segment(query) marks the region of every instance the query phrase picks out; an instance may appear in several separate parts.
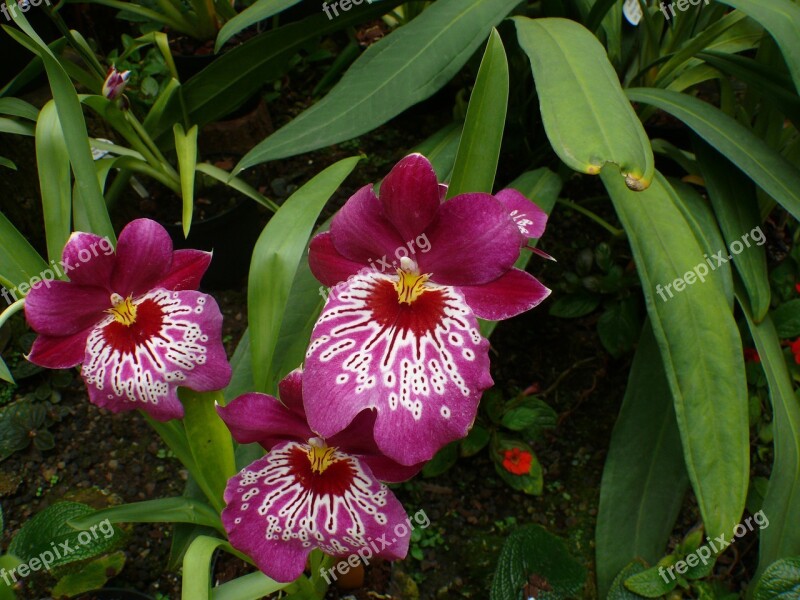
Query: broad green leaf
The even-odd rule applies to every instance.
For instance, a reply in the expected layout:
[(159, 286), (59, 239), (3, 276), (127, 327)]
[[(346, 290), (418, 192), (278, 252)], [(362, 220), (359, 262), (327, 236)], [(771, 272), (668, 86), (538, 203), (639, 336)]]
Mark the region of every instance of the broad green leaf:
[(628, 97), (634, 101), (655, 106), (671, 114), (682, 121), (751, 178), (758, 185), (794, 216), (800, 219), (800, 171), (748, 129), (715, 107), (699, 99), (676, 92), (646, 88), (627, 89)]
[(173, 127), (175, 142), (175, 147), (178, 161), (183, 205), (182, 222), (184, 237), (188, 237), (191, 227), (194, 201), (195, 170), (197, 165), (197, 144), (198, 128), (195, 124), (187, 133), (181, 124), (177, 123)]
[(659, 573), (659, 567), (651, 567), (626, 579), (624, 585), (626, 589), (647, 598), (661, 598), (666, 595), (677, 586), (677, 582), (675, 578), (670, 578), (667, 574), (666, 578)]
[(28, 136), (33, 136), (35, 130), (33, 125), (27, 122), (9, 118), (0, 117), (0, 133), (7, 133)]
[(51, 592), (54, 598), (73, 597), (91, 590), (102, 588), (108, 580), (116, 576), (124, 567), (126, 556), (124, 552), (119, 551), (94, 560), (88, 564), (82, 565), (79, 572), (68, 574), (61, 578)]
[(501, 39), (496, 29), (492, 29), (471, 96), (450, 184), (447, 193), (447, 198), (468, 192), (479, 192), (492, 193), (504, 130), (509, 90), (509, 77), (507, 60)]
[[(22, 564), (21, 560), (11, 555), (0, 555), (0, 569), (4, 569), (8, 572)], [(16, 600), (17, 597), (12, 588), (8, 586), (2, 578), (0, 578), (0, 600)]]
[(800, 336), (800, 299), (793, 299), (778, 306), (771, 314), (778, 338), (781, 339), (786, 339)]
[(631, 576), (643, 572), (646, 568), (641, 562), (635, 561), (627, 565), (619, 573), (615, 578), (608, 593), (606, 600), (641, 600), (642, 596), (629, 591), (624, 587), (624, 581)]
[(558, 600), (569, 598), (580, 597), (586, 578), (586, 569), (572, 557), (561, 539), (551, 534), (541, 526), (530, 524), (514, 530), (506, 541), (500, 554), (491, 589), (490, 600), (507, 600), (519, 598), (523, 587), (528, 582), (531, 575), (537, 575), (547, 582), (549, 589), (544, 589), (536, 596), (537, 600)]
[(82, 204), (91, 226), (91, 232), (106, 237), (113, 242), (116, 238), (96, 175), (87, 134), (85, 122), (78, 97), (69, 77), (51, 50), (41, 39), (31, 27), (21, 12), (16, 11), (14, 20), (24, 34), (7, 26), (3, 26), (3, 30), (16, 40), (42, 58), (50, 85), (69, 154), (79, 194), (74, 200)]
[(426, 478), (437, 477), (445, 472), (454, 466), (458, 460), (459, 454), (459, 449), (460, 441), (455, 441), (446, 445), (440, 450), (436, 454), (433, 459), (426, 463), (421, 472), (422, 476)]
[(0, 212), (0, 283), (9, 289), (15, 289), (20, 284), (29, 281), (32, 277), (37, 276), (48, 268), (47, 264), (25, 238), (4, 215)]
[(106, 520), (112, 523), (188, 523), (212, 527), (218, 530), (223, 530), (218, 513), (205, 503), (185, 497), (170, 497), (121, 505), (95, 511), (70, 519), (69, 525), (76, 529), (87, 529)]
[[(563, 185), (561, 179), (549, 169), (543, 167), (538, 169), (525, 172), (507, 186), (520, 192), (550, 216)], [(527, 250), (523, 250), (515, 264), (516, 268), (525, 270), (533, 254)], [(492, 334), (498, 322), (481, 320), (480, 324), (481, 334), (487, 338)], [(538, 246), (538, 241), (530, 244), (534, 246)]]
[(291, 287), (303, 256), (316, 219), (327, 201), (355, 167), (360, 158), (352, 157), (338, 162), (321, 172), (293, 194), (272, 217), (259, 238), (253, 253), (248, 284), (248, 297), (250, 336), (255, 391), (275, 393), (275, 351), (280, 335), (281, 323), (287, 307)]
[(245, 169), (267, 161), (303, 153), (356, 137), (384, 123), (404, 110), (436, 92), (456, 74), (484, 40), (494, 26), (517, 4), (517, 0), (476, 0), (466, 3), (461, 0), (438, 0), (415, 19), (369, 47), (356, 61), (326, 97), (259, 144), (242, 159), (235, 171)]
[(601, 599), (605, 597), (619, 571), (634, 559), (641, 558), (653, 564), (662, 556), (682, 503), (688, 484), (674, 408), (662, 361), (649, 320), (643, 329), (630, 373), (620, 413), (615, 423), (601, 483), (599, 510), (595, 538), (598, 587)]
[(598, 174), (606, 163), (618, 165), (628, 187), (638, 191), (649, 187), (654, 171), (654, 159), (647, 135), (630, 103), (625, 97), (616, 74), (597, 38), (576, 22), (558, 18), (531, 19), (514, 17), (519, 43), (530, 59), (545, 130), (555, 152), (570, 167), (583, 173)]
[(36, 156), (47, 243), (48, 257), (52, 260), (58, 260), (71, 233), (72, 197), (72, 187), (69, 154), (64, 138), (55, 103), (51, 100), (42, 108), (36, 130)]
[(790, 600), (800, 597), (800, 555), (776, 561), (767, 568), (755, 586), (754, 600)]
[(0, 98), (0, 113), (12, 116), (20, 117), (31, 121), (36, 122), (38, 118), (39, 110), (35, 107), (27, 102), (17, 98)]
[(548, 314), (555, 317), (571, 319), (583, 317), (595, 311), (600, 304), (602, 297), (598, 294), (594, 294), (584, 290), (577, 291), (577, 292), (565, 295), (560, 295), (549, 307)]
[(800, 37), (800, 5), (790, 0), (771, 0), (767, 2), (760, 0), (719, 0), (720, 2), (741, 10), (762, 25), (772, 36), (780, 48), (799, 93), (800, 91)]
[[(240, 577), (216, 587), (212, 591), (212, 600), (248, 600), (254, 598), (262, 598), (283, 586), (286, 584), (279, 584), (269, 578), (262, 572), (255, 572)], [(290, 600), (292, 596), (285, 596), (286, 600)]]
[(243, 334), (230, 361), (232, 372), (232, 377), (230, 382), (224, 392), (225, 404), (229, 402), (240, 395), (250, 391), (254, 388), (253, 375), (253, 364), (251, 358), (251, 346), (250, 342), (249, 329), (246, 329)]
[[(57, 502), (44, 509), (27, 521), (15, 536), (9, 546), (9, 553), (29, 563), (31, 559), (40, 557), (45, 551), (50, 551), (53, 558), (47, 557), (51, 567), (59, 566), (99, 556), (113, 549), (121, 539), (120, 532), (109, 523), (78, 531), (72, 528), (68, 522), (79, 517), (94, 513), (94, 509), (84, 504), (73, 502)], [(53, 553), (53, 544), (62, 550)]]
[(760, 531), (759, 552), (759, 569), (754, 579), (769, 565), (778, 559), (790, 556), (800, 555), (800, 530), (797, 526), (797, 516), (800, 512), (800, 437), (800, 407), (779, 341), (772, 320), (769, 315), (757, 325), (747, 299), (740, 293), (736, 294), (746, 318), (766, 375), (773, 410), (774, 460), (769, 483), (762, 507), (763, 513), (769, 518), (769, 526)]
[(743, 281), (753, 307), (756, 321), (763, 319), (769, 309), (770, 303), (770, 290), (765, 249), (766, 237), (760, 228), (757, 200), (752, 182), (722, 156), (702, 141), (695, 144), (697, 157), (706, 185), (710, 201), (724, 236), (727, 249), (744, 248), (732, 261)]
[(219, 31), (215, 44), (215, 52), (219, 52), (229, 39), (248, 27), (273, 16), (298, 3), (301, 0), (256, 0), (244, 10), (228, 21), (225, 24)]
[(629, 239), (674, 403), (687, 468), (708, 535), (729, 535), (743, 511), (749, 475), (749, 431), (746, 387), (741, 341), (736, 323), (728, 306), (722, 282), (708, 267), (701, 247), (678, 207), (679, 199), (665, 178), (657, 173), (650, 190), (633, 194), (614, 174), (603, 172), (602, 178)]
[(638, 297), (627, 297), (611, 304), (600, 317), (597, 324), (597, 331), (601, 342), (606, 350), (615, 358), (619, 358), (632, 350), (639, 334), (642, 320), (638, 308)]
[(213, 506), (220, 511), (225, 505), (223, 494), (228, 480), (238, 472), (235, 465), (233, 441), (229, 430), (216, 411), (216, 402), (223, 403), (222, 392), (195, 392), (186, 388), (180, 388), (179, 393), (185, 412), (183, 421), (190, 450), (198, 468), (193, 475)]

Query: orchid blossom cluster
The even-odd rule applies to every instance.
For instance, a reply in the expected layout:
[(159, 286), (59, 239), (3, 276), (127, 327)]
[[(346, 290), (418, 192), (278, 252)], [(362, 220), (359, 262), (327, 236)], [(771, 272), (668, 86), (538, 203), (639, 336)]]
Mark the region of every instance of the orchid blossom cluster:
[[(513, 267), (522, 249), (544, 232), (547, 215), (516, 190), (462, 194), (445, 201), (446, 186), (440, 185), (429, 161), (416, 153), (401, 160), (384, 179), (378, 196), (370, 184), (357, 191), (334, 217), (329, 232), (317, 235), (310, 244), (309, 260), (313, 274), (326, 286), (338, 286), (339, 293), (330, 295), (312, 332), (304, 364), (279, 383), (279, 399), (262, 393), (246, 393), (217, 410), (239, 444), (257, 442), (268, 452), (228, 481), (222, 520), (232, 546), (248, 555), (265, 574), (279, 582), (293, 581), (303, 573), (310, 552), (317, 547), (331, 556), (351, 556), (407, 521), (404, 509), (384, 483), (408, 480), (445, 445), (466, 435), (475, 420), (481, 393), (492, 385), (488, 341), (481, 336), (478, 319), (504, 320), (538, 305), (550, 292), (531, 275)], [(38, 336), (28, 360), (51, 369), (81, 365), (91, 402), (115, 412), (141, 409), (160, 422), (183, 417), (178, 386), (202, 392), (226, 387), (232, 374), (221, 341), (222, 316), (213, 298), (196, 290), (212, 256), (195, 250), (174, 250), (165, 229), (151, 220), (132, 221), (120, 234), (115, 254), (103, 255), (71, 272), (71, 281), (46, 282), (32, 289), (25, 302), (26, 317)], [(64, 264), (73, 264), (82, 250), (100, 239), (92, 234), (74, 233), (63, 251)], [(383, 547), (377, 555), (393, 560), (407, 555), (409, 533)], [(423, 235), (431, 244), (426, 253), (399, 252)], [(375, 259), (397, 256), (391, 270), (371, 268)], [(521, 469), (525, 461), (508, 456)]]

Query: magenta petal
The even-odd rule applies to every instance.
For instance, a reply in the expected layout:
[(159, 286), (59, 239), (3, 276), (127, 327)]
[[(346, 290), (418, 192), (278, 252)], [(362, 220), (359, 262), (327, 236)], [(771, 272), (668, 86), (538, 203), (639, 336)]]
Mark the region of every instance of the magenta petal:
[(525, 238), (540, 238), (545, 231), (548, 215), (534, 203), (526, 198), (522, 193), (512, 188), (508, 188), (498, 192), (495, 196), (505, 207)]
[(256, 461), (229, 480), (225, 493), (226, 508), (222, 511), (222, 520), (232, 546), (250, 556), (265, 574), (279, 582), (293, 581), (302, 574), (310, 551), (318, 547), (331, 556), (348, 556), (362, 552), (370, 558), (375, 555), (390, 559), (403, 558), (407, 552), (410, 536), (407, 517), (400, 503), (385, 486), (377, 481), (367, 466), (355, 457), (334, 449), (331, 463), (321, 472), (312, 471), (309, 455), (310, 445), (293, 442), (287, 442), (274, 447), (268, 455)]
[(51, 369), (64, 369), (73, 367), (83, 362), (87, 338), (91, 329), (87, 329), (68, 336), (57, 337), (42, 335), (37, 336), (27, 357), (30, 362), (39, 366)]
[(230, 381), (230, 369), (221, 340), (222, 315), (212, 297), (193, 291), (171, 291), (157, 289), (134, 299), (137, 313), (135, 323), (129, 326), (116, 322), (110, 314), (89, 333), (82, 372), (92, 402), (114, 412), (142, 409), (158, 420), (183, 417), (183, 409), (177, 397), (178, 385), (198, 391), (209, 391), (223, 388)]
[(405, 246), (403, 240), (396, 230), (384, 215), (380, 202), (374, 193), (371, 185), (365, 185), (351, 197), (334, 217), (330, 228), (333, 244), (337, 251), (346, 258), (364, 265), (369, 261), (387, 257), (390, 262), (397, 248)]
[(65, 273), (73, 283), (90, 286), (109, 288), (112, 273), (116, 259), (113, 246), (109, 240), (91, 233), (75, 232), (70, 237), (63, 251), (62, 260)]
[(312, 272), (317, 279), (326, 286), (333, 286), (359, 271), (365, 266), (350, 260), (341, 255), (334, 246), (330, 232), (324, 232), (314, 237), (310, 243), (309, 252), (309, 264)]
[(113, 291), (123, 297), (140, 295), (151, 289), (170, 272), (172, 257), (172, 242), (166, 230), (159, 224), (149, 219), (137, 219), (128, 224), (120, 234), (117, 246), (117, 259), (111, 282)]
[(244, 444), (256, 442), (268, 450), (282, 441), (293, 440), (306, 442), (311, 438), (317, 436), (309, 428), (304, 418), (291, 411), (272, 396), (259, 393), (249, 393), (238, 397), (225, 406), (218, 406), (217, 411), (232, 433), (237, 442)]
[(83, 286), (64, 281), (48, 281), (36, 285), (25, 298), (25, 313), (28, 323), (37, 333), (52, 336), (68, 336), (90, 327), (107, 316), (104, 312), (112, 306), (109, 293), (104, 288)]
[(199, 288), (202, 278), (209, 266), (213, 255), (209, 252), (190, 249), (182, 249), (174, 252), (172, 256), (171, 268), (165, 277), (151, 287), (163, 287), (168, 290), (195, 290)]
[(501, 203), (489, 194), (461, 194), (442, 204), (437, 218), (427, 231), (430, 248), (429, 252), (417, 254), (420, 271), (432, 274), (431, 279), (437, 283), (448, 285), (478, 285), (498, 278), (511, 268), (519, 255), (521, 243), (520, 232)]
[(306, 420), (302, 394), (302, 368), (297, 368), (285, 376), (278, 384), (278, 389), (280, 402), (290, 411), (300, 417), (305, 424)]
[(551, 290), (547, 288), (531, 275), (524, 271), (514, 268), (496, 280), (489, 283), (477, 286), (459, 286), (459, 291), (464, 295), (466, 302), (478, 317), (490, 320), (500, 320), (513, 317), (536, 306), (549, 296)]
[(435, 172), (429, 161), (420, 154), (412, 154), (404, 158), (394, 166), (381, 184), (380, 197), (384, 215), (394, 226), (405, 241), (410, 241), (423, 232), (436, 216), (440, 204), (439, 195), (439, 186)]
[(431, 458), (445, 444), (464, 436), (473, 422), (481, 392), (492, 384), (489, 372), (488, 342), (481, 337), (475, 317), (460, 295), (451, 288), (432, 285), (411, 304), (399, 304), (394, 284), (398, 277), (374, 273), (354, 276), (345, 290), (329, 298), (313, 331), (305, 365), (303, 388), (306, 411), (311, 429), (328, 438), (345, 429), (362, 409), (376, 409), (375, 440), (385, 455), (404, 465), (413, 465)]

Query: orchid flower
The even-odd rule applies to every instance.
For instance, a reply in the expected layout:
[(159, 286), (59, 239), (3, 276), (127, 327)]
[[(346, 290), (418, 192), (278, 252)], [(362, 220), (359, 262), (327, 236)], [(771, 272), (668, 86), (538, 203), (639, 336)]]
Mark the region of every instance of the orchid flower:
[(305, 365), (305, 402), (311, 428), (327, 437), (342, 431), (364, 408), (376, 409), (375, 438), (383, 453), (404, 465), (429, 460), (444, 444), (465, 436), (474, 420), (481, 393), (493, 384), (489, 371), (488, 341), (481, 337), (477, 317), (494, 320), (510, 318), (539, 304), (551, 292), (531, 275), (513, 267), (522, 247), (544, 230), (546, 215), (518, 192), (506, 189), (496, 195), (469, 192), (443, 202), (444, 191), (427, 159), (417, 154), (402, 159), (383, 181), (378, 198), (369, 184), (355, 193), (333, 219), (330, 230), (313, 238), (308, 256), (313, 273), (324, 285), (335, 286), (313, 331)]
[(401, 504), (380, 480), (394, 482), (410, 479), (423, 465), (403, 466), (382, 455), (371, 436), (376, 414), (365, 410), (340, 434), (325, 440), (309, 427), (303, 407), (302, 372), (296, 369), (278, 385), (281, 402), (271, 396), (258, 393), (245, 393), (217, 411), (239, 443), (259, 443), (270, 452), (229, 480), (225, 493), (226, 508), (222, 511), (222, 520), (231, 544), (248, 555), (265, 574), (279, 582), (293, 581), (303, 573), (309, 553), (316, 547), (333, 556), (348, 556), (371, 547), (376, 555), (389, 559), (404, 558), (409, 546), (409, 528), (398, 526), (408, 521)]
[(113, 66), (108, 69), (107, 75), (102, 87), (102, 95), (110, 100), (114, 100), (120, 97), (126, 88), (128, 79), (130, 78), (130, 71), (119, 71)]
[(171, 239), (164, 228), (152, 220), (140, 219), (129, 223), (120, 234), (115, 254), (109, 240), (89, 233), (74, 232), (64, 248), (62, 264), (71, 281), (44, 281), (33, 287), (24, 302), (27, 321), (38, 335), (27, 359), (36, 364), (51, 369), (64, 369), (83, 363), (81, 373), (88, 387), (90, 401), (113, 412), (141, 409), (161, 421), (183, 417), (183, 408), (177, 396), (178, 385), (205, 392), (220, 389), (229, 383), (231, 372), (221, 340), (222, 316), (214, 298), (195, 290), (211, 259), (210, 253), (193, 250), (173, 251)]

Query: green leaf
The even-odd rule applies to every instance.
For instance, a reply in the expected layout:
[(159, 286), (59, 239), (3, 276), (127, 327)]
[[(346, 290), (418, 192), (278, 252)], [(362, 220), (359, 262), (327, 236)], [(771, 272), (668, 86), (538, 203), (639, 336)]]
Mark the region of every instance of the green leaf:
[(255, 385), (253, 379), (253, 365), (251, 357), (251, 349), (249, 333), (249, 329), (246, 329), (243, 334), (235, 351), (230, 363), (232, 371), (232, 377), (230, 382), (224, 393), (226, 404), (235, 398), (253, 389)]
[(118, 544), (118, 530), (109, 524), (76, 532), (67, 522), (95, 512), (92, 508), (84, 504), (73, 502), (57, 502), (44, 509), (25, 522), (9, 546), (9, 552), (24, 561), (30, 563), (31, 559), (40, 557), (45, 551), (49, 551), (53, 560), (47, 559), (51, 567), (60, 566), (102, 555), (113, 549)]
[[(15, 557), (10, 555), (0, 555), (0, 568), (8, 572), (22, 564), (22, 561)], [(12, 588), (6, 584), (4, 580), (0, 577), (0, 600), (16, 600), (17, 597)]]
[(800, 597), (800, 555), (788, 558), (784, 558), (773, 563), (765, 570), (755, 587), (754, 600), (789, 600)]
[(682, 121), (751, 178), (758, 185), (794, 216), (800, 219), (800, 171), (748, 129), (715, 107), (699, 99), (673, 91), (644, 88), (627, 89), (628, 97), (634, 101), (655, 106), (671, 114)]
[(76, 596), (85, 592), (103, 587), (108, 580), (114, 577), (123, 569), (125, 562), (125, 553), (120, 551), (97, 559), (81, 567), (80, 572), (68, 574), (61, 578), (53, 589), (53, 596), (57, 598)]
[(713, 537), (723, 534), (729, 535), (743, 511), (749, 475), (749, 431), (747, 399), (741, 339), (720, 279), (710, 272), (704, 282), (697, 280), (680, 291), (671, 292), (671, 286), (693, 267), (706, 266), (702, 250), (692, 229), (681, 213), (678, 196), (663, 176), (657, 174), (650, 189), (637, 194), (627, 190), (615, 175), (603, 172), (602, 178), (629, 239), (673, 399), (688, 472), (708, 534)]
[(471, 96), (450, 184), (447, 193), (448, 198), (467, 192), (479, 192), (492, 193), (506, 118), (509, 89), (509, 78), (508, 65), (501, 38), (496, 29), (492, 29)]
[(275, 370), (276, 357), (275, 350), (279, 339), (282, 320), (287, 308), (291, 287), (307, 246), (313, 226), (325, 203), (355, 167), (360, 158), (354, 157), (337, 162), (323, 171), (294, 193), (273, 216), (260, 236), (253, 253), (248, 284), (248, 300), (251, 349), (255, 390), (274, 394), (279, 374)]
[(719, 0), (720, 2), (741, 10), (760, 24), (769, 32), (780, 48), (798, 91), (800, 91), (800, 41), (800, 6), (790, 0), (771, 0), (767, 2), (756, 0)]
[(221, 524), (219, 516), (213, 509), (203, 502), (184, 497), (170, 497), (115, 506), (81, 515), (70, 519), (69, 526), (78, 529), (86, 529), (107, 519), (110, 523), (188, 523), (207, 526), (221, 530)]
[(600, 42), (586, 29), (576, 22), (558, 18), (531, 19), (515, 16), (519, 43), (530, 59), (545, 130), (555, 152), (570, 167), (583, 173), (598, 174), (606, 163), (614, 163), (618, 166), (628, 187), (635, 190), (643, 190), (649, 186), (654, 173), (654, 157), (646, 134), (630, 103), (625, 97), (616, 74)]
[(677, 584), (676, 579), (671, 578), (666, 574), (667, 580), (659, 574), (659, 568), (661, 568), (663, 573), (663, 567), (652, 567), (632, 576), (625, 580), (624, 585), (628, 590), (647, 598), (659, 598), (665, 595), (675, 588)]
[(48, 256), (52, 260), (58, 260), (71, 233), (72, 189), (69, 153), (65, 142), (55, 103), (51, 100), (42, 108), (36, 130), (36, 156), (45, 226)]
[(582, 290), (580, 291), (557, 298), (550, 306), (548, 313), (552, 316), (571, 319), (583, 317), (595, 311), (602, 299), (601, 295)]
[(426, 156), (432, 165), (439, 181), (443, 182), (448, 181), (452, 173), (456, 155), (459, 147), (463, 124), (457, 123), (450, 123), (428, 138), (416, 147), (414, 151)]
[(187, 133), (181, 124), (177, 123), (172, 127), (175, 140), (175, 146), (179, 168), (182, 200), (183, 204), (182, 221), (184, 237), (188, 237), (192, 221), (194, 202), (195, 171), (197, 164), (197, 146), (198, 128), (195, 124)]
[(624, 585), (624, 581), (633, 575), (643, 572), (646, 568), (641, 562), (633, 561), (621, 570), (612, 583), (606, 600), (639, 600), (644, 597), (627, 590)]
[(638, 297), (628, 297), (612, 304), (601, 316), (598, 321), (597, 329), (600, 340), (604, 347), (613, 357), (618, 358), (632, 350), (641, 329), (641, 319), (638, 308)]
[(773, 320), (776, 332), (778, 338), (783, 339), (792, 338), (800, 336), (800, 299), (795, 299), (782, 304), (775, 309), (771, 315)]
[(201, 163), (196, 165), (196, 170), (217, 180), (231, 188), (254, 200), (274, 213), (280, 207), (264, 196), (256, 189), (241, 178), (232, 176), (226, 171), (209, 163)]
[[(770, 287), (768, 278), (766, 254), (764, 247), (766, 237), (761, 230), (756, 194), (752, 182), (722, 156), (704, 143), (698, 141), (696, 145), (696, 154), (708, 191), (708, 195), (721, 228), (728, 248), (735, 242), (741, 247), (744, 239), (745, 249), (734, 257), (733, 263), (743, 282), (755, 312), (757, 322), (764, 318), (770, 306)], [(752, 234), (758, 232), (758, 240), (752, 238)]]
[(460, 454), (463, 458), (475, 455), (488, 445), (490, 438), (490, 433), (486, 428), (479, 424), (475, 424), (464, 439), (460, 443)]
[(47, 269), (48, 265), (30, 244), (27, 240), (1, 212), (0, 215), (0, 282), (10, 290), (14, 290), (22, 283), (28, 282), (32, 277), (37, 276)]
[(800, 530), (796, 525), (797, 516), (800, 512), (800, 480), (796, 477), (800, 469), (800, 406), (793, 390), (793, 383), (773, 324), (769, 314), (761, 323), (756, 324), (747, 299), (737, 291), (737, 297), (746, 318), (766, 375), (773, 410), (774, 460), (769, 483), (762, 507), (763, 513), (768, 516), (770, 526), (761, 530), (759, 545), (759, 571), (753, 579), (758, 579), (759, 572), (778, 559), (789, 556), (800, 555)]
[(20, 117), (34, 122), (38, 121), (39, 109), (27, 102), (17, 98), (0, 98), (0, 113), (12, 116)]
[(237, 166), (236, 172), (270, 160), (296, 155), (350, 139), (377, 127), (416, 103), (429, 97), (447, 83), (462, 67), (498, 22), (517, 4), (517, 0), (475, 0), (466, 4), (461, 0), (439, 0), (426, 9), (421, 15), (371, 46), (359, 57), (327, 96), (251, 150)]
[(3, 30), (20, 43), (30, 49), (42, 58), (48, 78), (69, 154), (79, 194), (75, 200), (81, 204), (88, 218), (93, 233), (106, 237), (113, 242), (116, 239), (101, 190), (96, 176), (85, 122), (78, 97), (69, 77), (51, 50), (30, 26), (22, 13), (15, 11), (14, 21), (27, 36), (7, 26), (3, 26)]
[(528, 431), (539, 434), (543, 429), (551, 429), (556, 425), (557, 413), (548, 404), (537, 398), (529, 397), (524, 399), (521, 405), (510, 409), (504, 413), (501, 420), (501, 424), (505, 427), (513, 431)]
[(227, 482), (237, 471), (235, 464), (233, 442), (230, 431), (216, 412), (216, 402), (223, 403), (222, 392), (196, 392), (186, 388), (179, 388), (179, 396), (184, 407), (185, 415), (183, 419), (190, 450), (198, 469), (194, 471), (193, 475), (213, 506), (221, 511), (225, 506), (223, 495)]
[(459, 440), (448, 444), (438, 451), (434, 458), (425, 465), (422, 470), (422, 476), (427, 478), (436, 477), (444, 473), (455, 465), (459, 456)]
[(688, 484), (674, 408), (658, 347), (649, 320), (644, 327), (634, 359), (620, 412), (614, 427), (600, 487), (600, 503), (595, 537), (597, 578), (600, 597), (605, 597), (615, 575), (629, 562), (639, 557), (653, 564), (661, 557), (679, 512)]
[(257, 0), (244, 10), (228, 21), (225, 24), (219, 31), (215, 44), (215, 53), (220, 51), (227, 41), (243, 30), (259, 22), (271, 17), (300, 2), (300, 0)]
[(501, 552), (492, 584), (490, 600), (509, 600), (521, 597), (520, 592), (533, 574), (546, 582), (547, 586), (540, 586), (541, 592), (536, 596), (537, 600), (560, 600), (567, 598), (580, 597), (586, 578), (586, 569), (570, 555), (563, 541), (537, 525), (526, 525), (513, 532), (506, 541)]
[[(521, 442), (514, 438), (501, 436), (498, 446), (499, 452), (491, 452), (496, 472), (501, 479), (513, 489), (529, 495), (541, 496), (543, 489), (543, 470), (541, 464), (532, 448), (527, 444)], [(509, 472), (503, 465), (505, 451), (516, 448), (531, 455), (531, 465), (526, 473), (518, 474)]]

